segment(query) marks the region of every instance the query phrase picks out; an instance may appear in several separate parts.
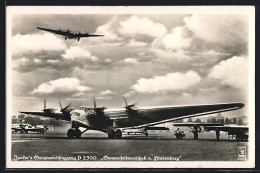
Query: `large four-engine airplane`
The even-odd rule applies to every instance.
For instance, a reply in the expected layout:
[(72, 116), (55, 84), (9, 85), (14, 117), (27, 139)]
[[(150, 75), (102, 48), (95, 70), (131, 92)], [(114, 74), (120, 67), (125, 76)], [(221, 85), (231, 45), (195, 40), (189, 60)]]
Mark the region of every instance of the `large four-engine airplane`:
[[(35, 112), (30, 112), (20, 111), (20, 113), (30, 114), (35, 115), (45, 116), (58, 119), (70, 121), (73, 126), (67, 132), (67, 138), (81, 138), (81, 135), (88, 130), (97, 130), (102, 132), (107, 133), (109, 138), (122, 138), (122, 131), (126, 130), (135, 129), (142, 129), (145, 135), (147, 132), (147, 128), (156, 125), (174, 121), (191, 117), (195, 117), (229, 111), (236, 110), (245, 106), (241, 103), (229, 103), (221, 104), (203, 105), (181, 106), (156, 107), (148, 108), (137, 108), (134, 104), (128, 105), (125, 99), (126, 105), (123, 109), (108, 109), (104, 107), (96, 107), (96, 103), (94, 100), (94, 107), (81, 106), (77, 109), (70, 111), (70, 113), (62, 116), (54, 113), (49, 116), (49, 114), (35, 114)], [(82, 132), (78, 127), (85, 128)]]
[(80, 38), (85, 37), (100, 37), (105, 35), (95, 35), (86, 33), (74, 32), (73, 32), (68, 29), (67, 31), (59, 30), (61, 29), (57, 30), (49, 29), (45, 28), (37, 27), (37, 29), (49, 32), (63, 36), (63, 37), (65, 40), (68, 39), (77, 39), (79, 42)]

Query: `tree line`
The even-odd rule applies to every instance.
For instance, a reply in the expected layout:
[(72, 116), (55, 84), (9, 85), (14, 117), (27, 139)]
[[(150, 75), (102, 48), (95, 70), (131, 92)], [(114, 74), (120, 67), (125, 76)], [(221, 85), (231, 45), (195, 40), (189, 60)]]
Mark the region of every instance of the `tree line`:
[(23, 114), (19, 114), (17, 118), (14, 114), (14, 116), (12, 116), (12, 124), (23, 124), (40, 125), (46, 125), (61, 126), (63, 122), (61, 121), (60, 121), (53, 119), (48, 118), (44, 119), (40, 118), (42, 117), (34, 116), (28, 116)]

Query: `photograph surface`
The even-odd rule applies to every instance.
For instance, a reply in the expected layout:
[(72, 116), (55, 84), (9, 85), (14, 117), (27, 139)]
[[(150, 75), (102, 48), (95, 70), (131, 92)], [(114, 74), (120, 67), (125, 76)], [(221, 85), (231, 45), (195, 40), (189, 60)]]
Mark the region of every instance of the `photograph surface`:
[(254, 94), (255, 72), (255, 29), (255, 10), (252, 6), (192, 7), (157, 6), (105, 7), (91, 6), (57, 7), (29, 6), (19, 7), (7, 7), (7, 22), (6, 35), (7, 39), (6, 76), (7, 80), (6, 151), (7, 168), (254, 168), (255, 164), (255, 106)]

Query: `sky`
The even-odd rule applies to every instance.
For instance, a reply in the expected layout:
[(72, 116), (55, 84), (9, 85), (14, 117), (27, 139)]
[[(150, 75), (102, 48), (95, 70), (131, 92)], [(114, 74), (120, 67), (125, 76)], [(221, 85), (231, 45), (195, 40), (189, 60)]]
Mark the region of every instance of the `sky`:
[[(92, 96), (96, 98), (97, 105), (109, 108), (121, 108), (125, 106), (122, 96), (126, 97), (129, 104), (137, 102), (137, 107), (151, 106), (207, 104), (234, 102), (248, 103), (248, 78), (249, 62), (248, 58), (249, 30), (249, 17), (244, 14), (208, 14), (198, 13), (176, 14), (131, 14), (14, 14), (11, 19), (12, 79), (12, 109), (14, 115), (19, 115), (18, 111), (43, 110), (43, 99), (47, 99), (47, 107), (59, 108), (58, 100), (65, 106), (71, 102), (71, 107), (76, 108), (81, 105), (93, 106)], [(104, 37), (82, 38), (78, 41), (65, 39), (58, 35), (39, 30), (35, 27), (70, 30), (76, 32), (105, 35)], [(234, 111), (226, 114), (232, 116), (245, 115), (245, 111)], [(247, 110), (247, 105), (242, 109)]]

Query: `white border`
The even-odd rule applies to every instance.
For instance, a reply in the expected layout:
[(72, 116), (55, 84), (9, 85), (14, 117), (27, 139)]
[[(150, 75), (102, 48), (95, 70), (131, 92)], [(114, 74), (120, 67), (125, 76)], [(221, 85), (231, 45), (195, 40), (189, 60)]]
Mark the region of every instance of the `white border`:
[(12, 111), (12, 88), (11, 53), (11, 41), (11, 31), (12, 25), (11, 18), (13, 14), (129, 14), (133, 13), (138, 14), (189, 14), (193, 13), (220, 14), (245, 14), (249, 16), (249, 84), (249, 99), (248, 103), (249, 109), (248, 113), (249, 117), (250, 129), (254, 129), (249, 131), (248, 157), (248, 161), (190, 161), (168, 162), (169, 161), (161, 162), (122, 162), (106, 161), (84, 162), (66, 161), (62, 162), (56, 161), (11, 161), (11, 119), (6, 117), (6, 167), (9, 168), (254, 168), (255, 166), (255, 10), (254, 6), (220, 6), (216, 7), (212, 6), (202, 6), (198, 7), (188, 6), (180, 6), (176, 7), (170, 6), (159, 6), (147, 7), (143, 6), (117, 7), (111, 6), (107, 7), (103, 6), (92, 6), (94, 7), (87, 6), (83, 7), (75, 6), (60, 6), (56, 7), (50, 6), (34, 6), (30, 7), (26, 6), (8, 6), (6, 10), (7, 11), (6, 36), (7, 44), (6, 48), (7, 52), (6, 63), (6, 95), (7, 93), (6, 102), (7, 115), (11, 115)]

